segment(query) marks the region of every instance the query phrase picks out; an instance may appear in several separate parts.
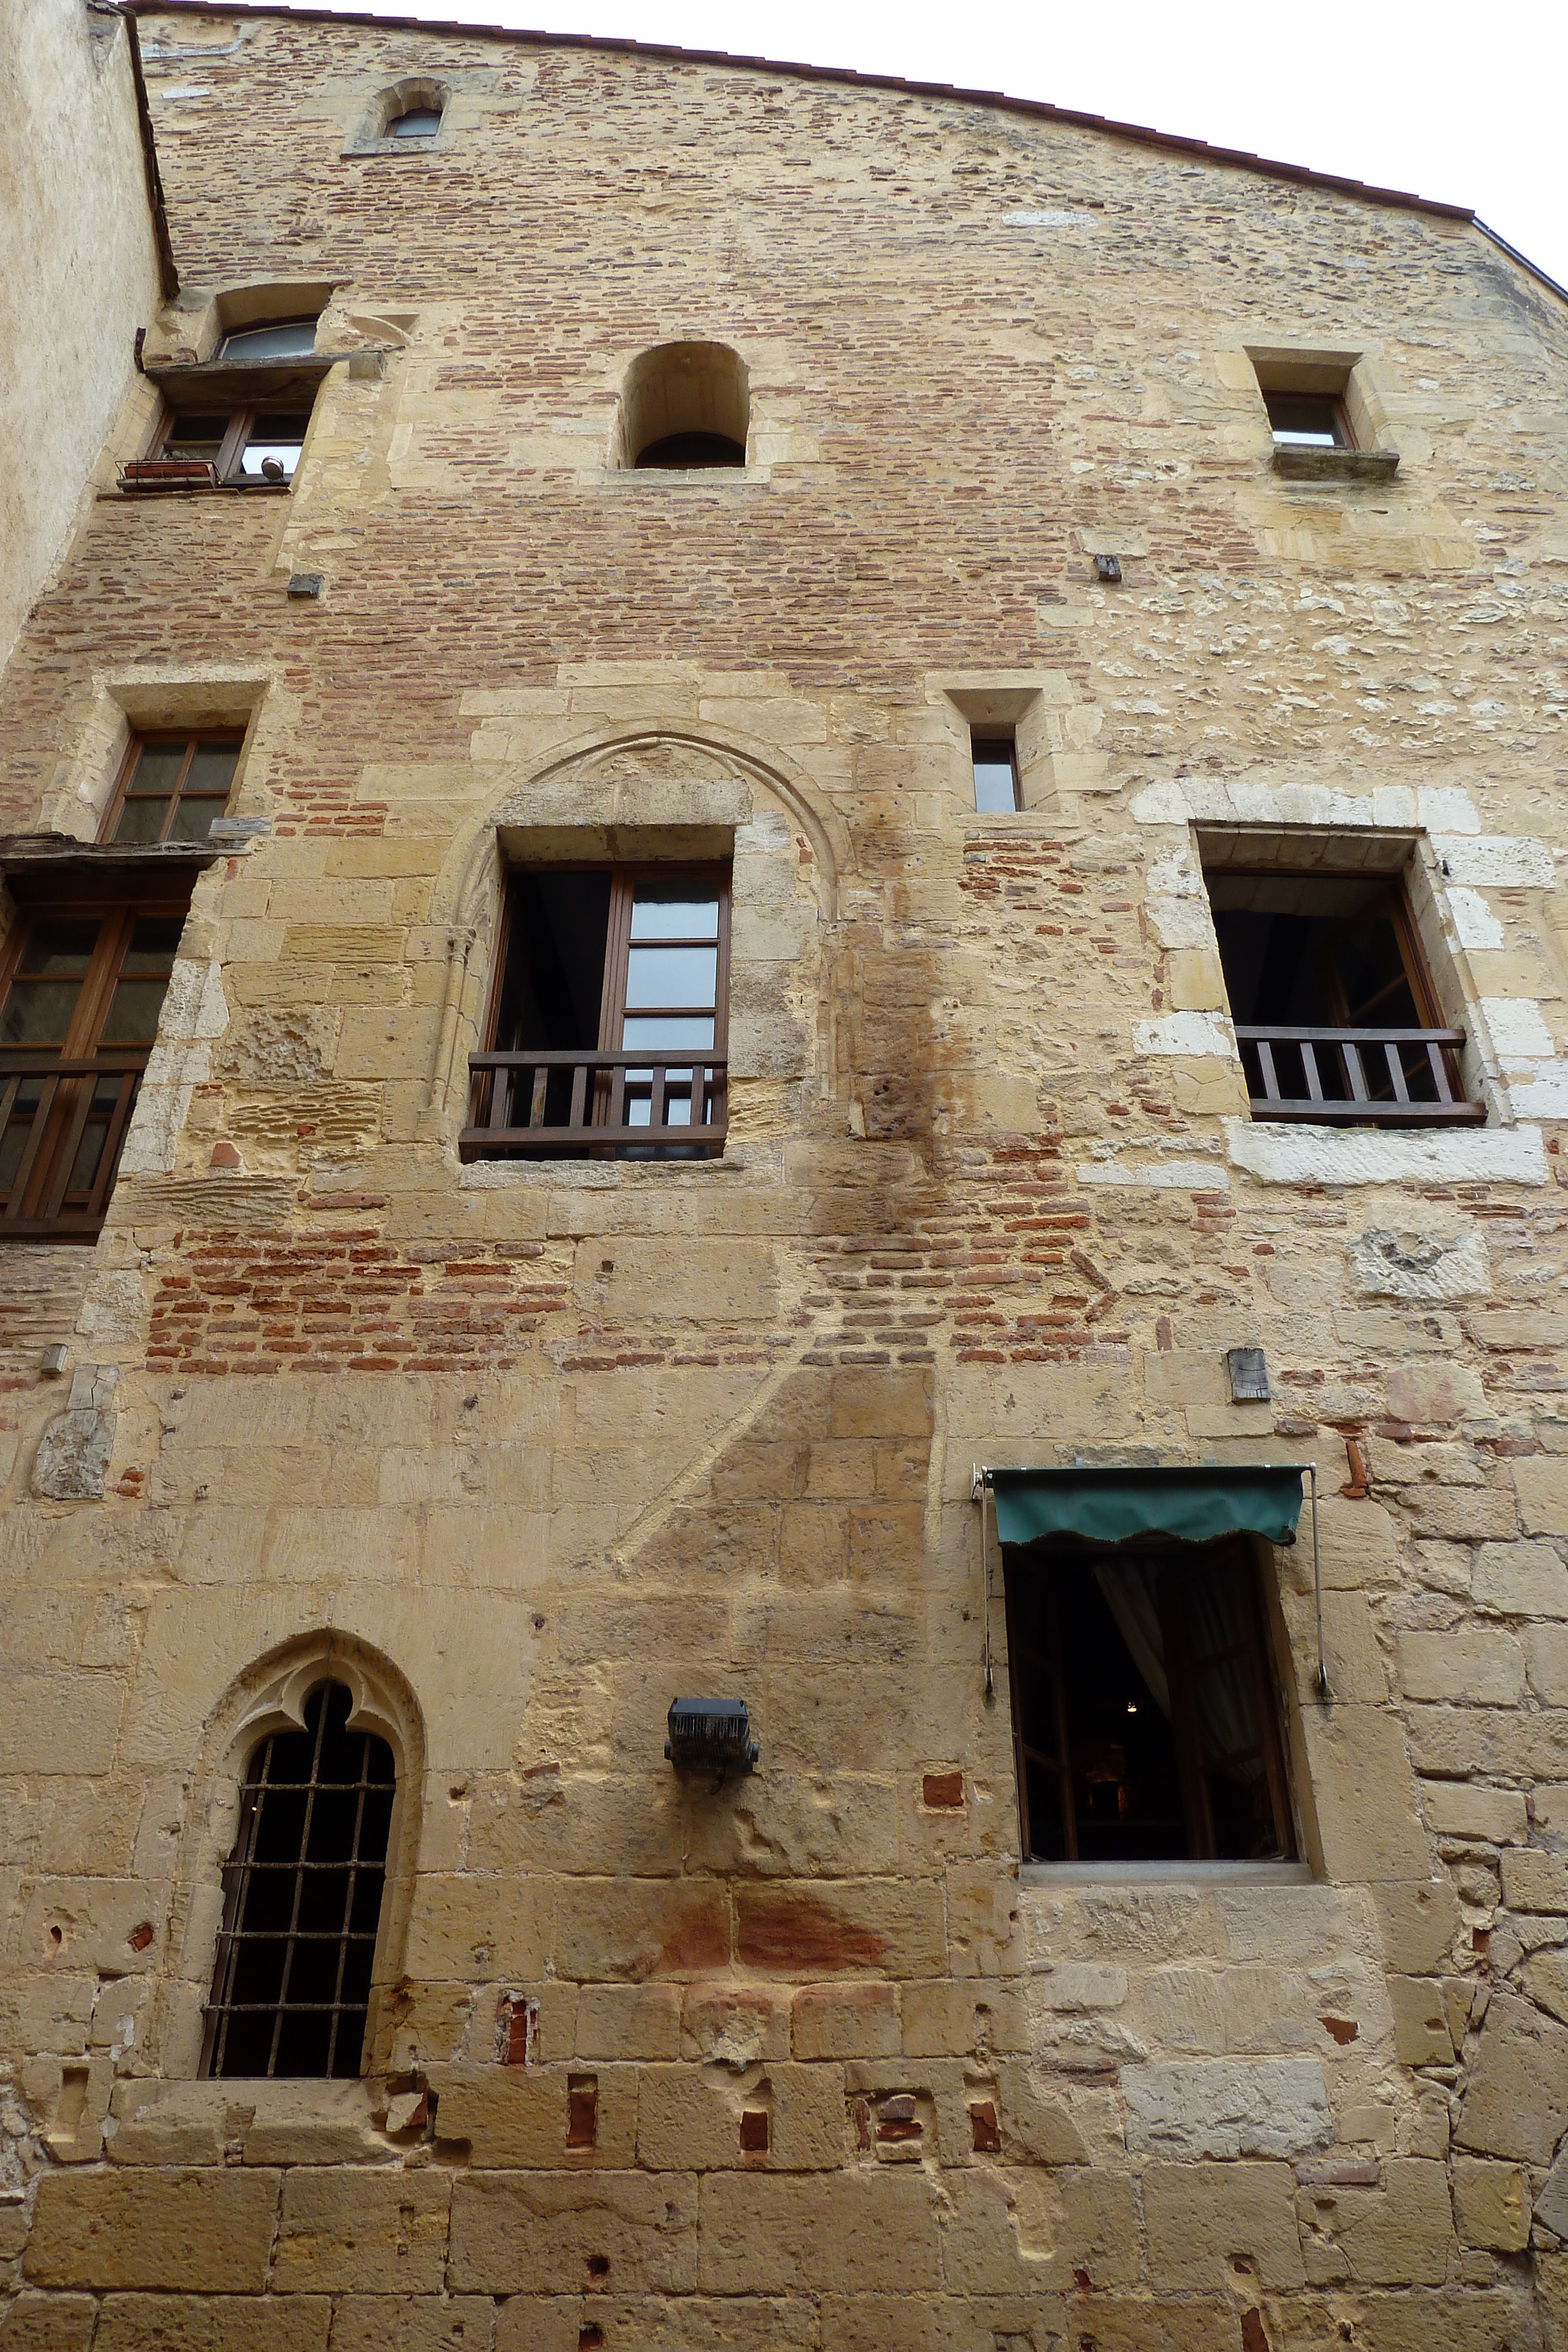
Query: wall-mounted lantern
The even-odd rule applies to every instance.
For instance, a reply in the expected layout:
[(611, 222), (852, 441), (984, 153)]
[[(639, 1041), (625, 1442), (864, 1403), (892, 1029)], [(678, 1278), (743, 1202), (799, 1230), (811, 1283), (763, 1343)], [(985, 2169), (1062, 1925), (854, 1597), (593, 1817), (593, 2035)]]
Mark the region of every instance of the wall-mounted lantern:
[(677, 1770), (715, 1770), (723, 1778), (727, 1772), (748, 1773), (758, 1761), (759, 1745), (751, 1736), (747, 1708), (744, 1700), (711, 1697), (676, 1697), (668, 1711), (664, 1754)]

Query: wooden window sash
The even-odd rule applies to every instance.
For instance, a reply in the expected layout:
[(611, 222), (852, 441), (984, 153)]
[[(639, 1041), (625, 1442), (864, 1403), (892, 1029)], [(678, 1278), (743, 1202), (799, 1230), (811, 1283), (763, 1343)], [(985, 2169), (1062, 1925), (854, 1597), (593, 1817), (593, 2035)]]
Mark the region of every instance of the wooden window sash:
[[(132, 733), (108, 803), (98, 839), (102, 844), (113, 843), (122, 810), (143, 751), (149, 748), (182, 740), (177, 730)], [(246, 730), (215, 729), (198, 731), (183, 738), (184, 750), (157, 841), (162, 844), (170, 837), (196, 752), (205, 749), (241, 749)], [(233, 798), (234, 781), (232, 777), (225, 805)]]
[[(227, 426), (220, 443), (215, 464), (220, 487), (247, 487), (242, 466), (244, 451), (257, 424), (273, 412), (250, 406), (229, 411)], [(156, 432), (152, 456), (162, 456), (170, 440), (178, 437), (182, 413), (171, 409), (166, 413)], [(268, 487), (292, 488), (292, 475), (280, 485)]]

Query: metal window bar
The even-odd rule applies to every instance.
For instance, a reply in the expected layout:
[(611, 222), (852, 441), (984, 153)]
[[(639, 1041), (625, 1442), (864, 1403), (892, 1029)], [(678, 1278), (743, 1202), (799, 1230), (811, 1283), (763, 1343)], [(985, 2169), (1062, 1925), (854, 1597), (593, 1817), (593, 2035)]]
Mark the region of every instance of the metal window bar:
[[(368, 2012), (370, 1969), (379, 1927), (395, 1770), (391, 1748), (374, 1734), (344, 1731), (352, 1696), (342, 1685), (323, 1682), (309, 1694), (303, 1712), (311, 1754), (303, 1780), (273, 1777), (280, 1740), (294, 1747), (302, 1736), (295, 1732), (270, 1734), (254, 1752), (247, 1769), (236, 1845), (224, 1874), (225, 1904), (207, 2021), (205, 2073), (211, 2076), (276, 2076), (279, 2072), (338, 2077), (358, 2074)], [(305, 1797), (295, 1857), (269, 1860), (259, 1857), (269, 1799), (301, 1794)], [(353, 1822), (345, 1853), (311, 1854), (319, 1800), (326, 1794), (354, 1797)], [(324, 2063), (279, 2068), (286, 2032), (294, 2019), (325, 2018)], [(304, 1927), (300, 1918), (312, 1876), (335, 1874), (343, 1881), (340, 1924), (334, 1928)], [(235, 1994), (246, 1960), (263, 1944), (283, 1947), (275, 1998), (247, 2000)], [(291, 1998), (302, 1958), (325, 1947), (335, 1947), (330, 1999)], [(270, 2021), (265, 2066), (246, 2063), (256, 2039), (248, 2036), (235, 2053), (235, 2021), (247, 2018)], [(256, 1926), (257, 1914), (265, 1916), (269, 1880), (290, 1878), (286, 1928)], [(359, 1769), (353, 1778), (323, 1773), (323, 1755), (330, 1746), (359, 1745)], [(363, 1994), (346, 1993), (346, 1972), (358, 1947), (363, 1958)], [(385, 1791), (390, 1802), (375, 1809), (367, 1838), (367, 1797)], [(373, 1906), (361, 1899), (361, 1885), (374, 1895)]]
[[(1457, 1091), (1457, 1053), (1466, 1041), (1463, 1029), (1354, 1028), (1237, 1024), (1236, 1035), (1249, 1077), (1250, 1107), (1255, 1117), (1275, 1120), (1391, 1125), (1479, 1123), (1486, 1118), (1485, 1104), (1468, 1101)], [(1299, 1056), (1303, 1092), (1288, 1094), (1281, 1075), (1281, 1063)], [(1414, 1094), (1407, 1055), (1430, 1093)]]
[[(658, 1053), (643, 1049), (528, 1049), (472, 1055), (469, 1121), (459, 1136), (460, 1157), (468, 1161), (497, 1152), (589, 1151), (612, 1147), (722, 1150), (727, 1125), (727, 1057), (688, 1046)], [(566, 1121), (549, 1121), (548, 1111), (550, 1076), (556, 1071), (571, 1074)], [(648, 1119), (631, 1120), (628, 1107), (648, 1106)], [(691, 1114), (685, 1121), (669, 1117), (677, 1103)]]

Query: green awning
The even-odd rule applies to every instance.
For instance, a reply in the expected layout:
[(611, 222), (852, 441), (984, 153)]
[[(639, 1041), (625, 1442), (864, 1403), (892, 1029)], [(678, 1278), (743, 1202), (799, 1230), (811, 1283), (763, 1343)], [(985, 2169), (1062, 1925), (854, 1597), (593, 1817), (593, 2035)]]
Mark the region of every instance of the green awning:
[(997, 1469), (989, 1471), (1000, 1541), (1022, 1545), (1061, 1537), (1112, 1545), (1137, 1538), (1162, 1538), (1179, 1542), (1202, 1542), (1239, 1533), (1254, 1533), (1275, 1544), (1292, 1545), (1302, 1501), (1301, 1472), (1287, 1466), (1208, 1465), (1171, 1467)]

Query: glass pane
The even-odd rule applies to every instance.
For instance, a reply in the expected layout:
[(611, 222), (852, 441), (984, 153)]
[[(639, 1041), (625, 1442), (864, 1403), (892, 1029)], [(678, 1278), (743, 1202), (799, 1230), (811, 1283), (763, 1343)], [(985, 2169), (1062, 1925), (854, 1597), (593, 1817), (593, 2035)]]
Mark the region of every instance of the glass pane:
[(190, 843), (205, 843), (212, 823), (224, 814), (227, 798), (216, 795), (193, 795), (185, 793), (181, 796), (168, 836), (172, 841)]
[(301, 320), (236, 331), (225, 337), (218, 356), (227, 359), (256, 360), (301, 356), (313, 352), (317, 326), (315, 320)]
[(290, 480), (299, 460), (302, 438), (287, 437), (265, 432), (258, 422), (256, 436), (246, 442), (242, 454), (240, 472), (243, 478), (256, 480)]
[(628, 1016), (623, 1023), (622, 1048), (658, 1051), (713, 1048), (715, 1026), (713, 1019), (686, 1016)]
[(80, 992), (80, 981), (48, 981), (34, 982), (19, 980), (12, 988), (0, 1021), (0, 1043), (17, 1045), (63, 1044)]
[(1265, 398), (1274, 441), (1281, 445), (1332, 448), (1343, 446), (1344, 438), (1336, 403), (1329, 396), (1270, 393)]
[(117, 842), (135, 844), (155, 842), (162, 839), (169, 805), (167, 800), (128, 797), (121, 805), (114, 837)]
[(163, 975), (176, 954), (183, 928), (183, 917), (141, 917), (134, 923), (131, 943), (120, 969), (124, 975), (155, 972)]
[(172, 418), (165, 436), (162, 453), (164, 457), (215, 460), (230, 422), (228, 415), (192, 415)]
[(15, 1182), (39, 1101), (37, 1092), (25, 1086), (19, 1089), (9, 1118), (0, 1136), (0, 1192), (8, 1194)]
[(1013, 812), (1017, 805), (1012, 759), (1008, 747), (976, 745), (972, 755), (977, 811), (980, 813)]
[[(89, 1192), (96, 1176), (107, 1132), (107, 1121), (101, 1117), (90, 1113), (78, 1145), (68, 1183), (69, 1193), (84, 1193)], [(95, 1114), (98, 1107), (95, 1099)]]
[(98, 937), (100, 922), (96, 919), (62, 919), (39, 921), (34, 925), (22, 957), (20, 970), (27, 975), (84, 975)]
[(121, 980), (116, 987), (99, 1042), (104, 1045), (152, 1044), (156, 1038), (158, 1019), (167, 986), (166, 978)]
[(152, 743), (143, 746), (127, 785), (128, 794), (164, 796), (173, 793), (188, 747), (183, 742), (170, 744)]
[(239, 754), (239, 745), (198, 744), (193, 753), (184, 789), (187, 793), (228, 794)]
[(429, 138), (434, 136), (440, 126), (441, 113), (434, 109), (413, 109), (395, 118), (390, 125), (391, 135), (400, 138)]
[(626, 999), (628, 1008), (654, 1006), (710, 1007), (715, 1003), (716, 982), (716, 948), (696, 947), (664, 948), (634, 945), (630, 951)]
[(718, 928), (718, 899), (714, 897), (695, 898), (688, 891), (666, 890), (656, 886), (637, 885), (634, 892), (631, 935), (633, 941), (664, 939), (716, 939)]

